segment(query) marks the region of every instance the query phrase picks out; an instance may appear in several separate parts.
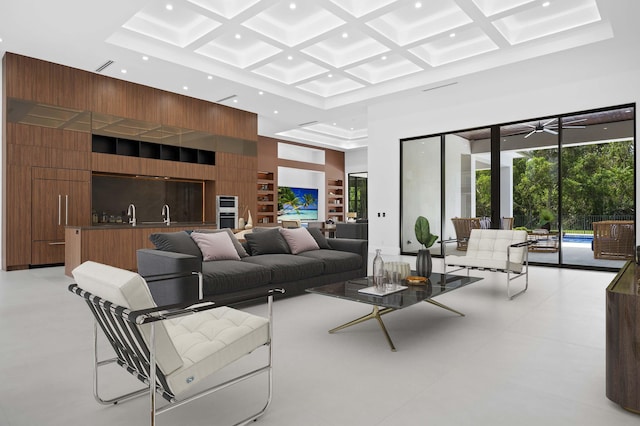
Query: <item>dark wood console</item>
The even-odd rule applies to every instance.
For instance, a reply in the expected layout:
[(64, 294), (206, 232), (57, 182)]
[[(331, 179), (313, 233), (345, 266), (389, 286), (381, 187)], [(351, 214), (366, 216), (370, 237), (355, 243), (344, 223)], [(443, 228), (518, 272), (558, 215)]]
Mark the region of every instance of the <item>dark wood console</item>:
[(640, 266), (629, 260), (608, 287), (606, 291), (606, 394), (609, 399), (619, 404), (627, 410), (640, 414), (640, 270)]

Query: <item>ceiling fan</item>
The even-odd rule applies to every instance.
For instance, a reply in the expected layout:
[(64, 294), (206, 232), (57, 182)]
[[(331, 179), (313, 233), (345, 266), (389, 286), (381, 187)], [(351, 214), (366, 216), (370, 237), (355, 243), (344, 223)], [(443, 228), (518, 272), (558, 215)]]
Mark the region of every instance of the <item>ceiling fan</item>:
[[(554, 135), (558, 135), (558, 123), (554, 123), (558, 118), (554, 118), (544, 122), (539, 121), (537, 125), (525, 124), (524, 125), (532, 129), (529, 133), (524, 136), (527, 138), (535, 133), (547, 132)], [(583, 129), (587, 126), (581, 125), (571, 125), (580, 122), (586, 121), (586, 119), (578, 119), (576, 120), (567, 121), (562, 123), (562, 129)]]

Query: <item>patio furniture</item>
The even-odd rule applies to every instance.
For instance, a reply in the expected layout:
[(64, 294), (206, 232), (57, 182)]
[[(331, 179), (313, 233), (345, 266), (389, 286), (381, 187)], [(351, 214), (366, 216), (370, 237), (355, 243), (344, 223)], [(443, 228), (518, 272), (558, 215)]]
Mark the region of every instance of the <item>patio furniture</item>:
[[(445, 254), (445, 272), (450, 273), (467, 268), (467, 276), (470, 269), (486, 270), (507, 273), (507, 295), (510, 300), (528, 290), (528, 251), (526, 247), (534, 243), (527, 240), (527, 231), (520, 230), (472, 229), (470, 234), (467, 252), (462, 256)], [(510, 282), (515, 279), (525, 277), (525, 288), (513, 295), (510, 290)], [(456, 267), (459, 268), (448, 272), (446, 267)], [(447, 240), (442, 243), (452, 242), (456, 240)]]
[(558, 252), (559, 246), (558, 231), (550, 231), (543, 228), (539, 228), (531, 231), (527, 231), (528, 235), (528, 240), (536, 243), (529, 246), (529, 252), (546, 252), (553, 253)]
[(466, 251), (469, 237), (472, 229), (480, 229), (481, 227), (480, 218), (456, 218), (451, 219), (454, 225), (455, 231), (456, 232), (457, 250)]
[(630, 260), (634, 259), (635, 236), (634, 221), (611, 220), (607, 221), (593, 222), (593, 226), (594, 234), (593, 243), (594, 259), (623, 260)]
[[(156, 415), (263, 373), (267, 373), (268, 394), (263, 408), (237, 424), (245, 424), (260, 417), (268, 407), (271, 399), (272, 367), (271, 345), (272, 335), (272, 290), (264, 293), (268, 298), (268, 317), (264, 318), (218, 304), (211, 300), (203, 299), (197, 304), (189, 303), (157, 307), (153, 300), (145, 279), (133, 272), (89, 261), (72, 270), (76, 283), (69, 286), (69, 291), (83, 298), (94, 316), (93, 339), (93, 388), (95, 400), (107, 406), (149, 393), (151, 424), (155, 424)], [(99, 367), (117, 363), (145, 385), (140, 389), (106, 401), (99, 396)], [(262, 346), (268, 346), (264, 365), (203, 390), (199, 384), (214, 373)], [(98, 360), (97, 326), (102, 329), (116, 356), (110, 359)], [(169, 402), (162, 407), (156, 409), (156, 392)], [(191, 396), (195, 389), (200, 390)]]
[(501, 220), (501, 229), (506, 230), (511, 230), (513, 229), (513, 225), (514, 219), (513, 217), (502, 217)]

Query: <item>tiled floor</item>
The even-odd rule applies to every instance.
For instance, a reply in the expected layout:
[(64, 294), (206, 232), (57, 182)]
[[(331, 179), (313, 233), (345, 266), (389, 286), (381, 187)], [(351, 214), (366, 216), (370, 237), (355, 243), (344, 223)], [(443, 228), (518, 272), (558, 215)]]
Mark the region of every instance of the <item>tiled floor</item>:
[[(311, 294), (278, 301), (275, 306), (274, 399), (266, 415), (255, 424), (264, 426), (481, 425), (638, 425), (640, 416), (626, 412), (605, 397), (605, 289), (615, 274), (533, 267), (529, 291), (511, 302), (506, 299), (504, 275), (480, 272), (484, 280), (441, 297), (437, 300), (467, 314), (464, 318), (425, 303), (383, 317), (399, 352), (391, 353), (376, 323), (369, 321), (329, 336), (326, 330), (370, 311), (366, 305)], [(86, 304), (65, 289), (71, 280), (64, 276), (62, 267), (0, 273), (0, 426), (63, 425), (148, 425), (146, 397), (115, 406), (99, 406), (91, 396), (91, 324)], [(238, 420), (259, 404), (265, 388), (263, 376), (238, 387), (169, 412), (159, 418), (159, 425), (224, 425)], [(136, 387), (136, 381), (118, 369), (109, 373), (104, 383), (107, 394), (121, 386)], [(241, 364), (254, 364), (263, 353), (256, 352)], [(255, 313), (265, 312), (263, 305), (248, 308)], [(441, 272), (441, 261), (434, 258), (434, 269)]]

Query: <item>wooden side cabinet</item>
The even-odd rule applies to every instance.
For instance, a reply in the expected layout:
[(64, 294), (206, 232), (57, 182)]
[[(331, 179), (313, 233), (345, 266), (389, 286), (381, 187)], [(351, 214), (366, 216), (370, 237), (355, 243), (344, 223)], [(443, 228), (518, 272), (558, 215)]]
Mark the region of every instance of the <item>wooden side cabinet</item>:
[(606, 394), (609, 399), (619, 404), (627, 410), (640, 414), (640, 285), (638, 281), (640, 277), (640, 266), (629, 260), (607, 288), (606, 293)]

